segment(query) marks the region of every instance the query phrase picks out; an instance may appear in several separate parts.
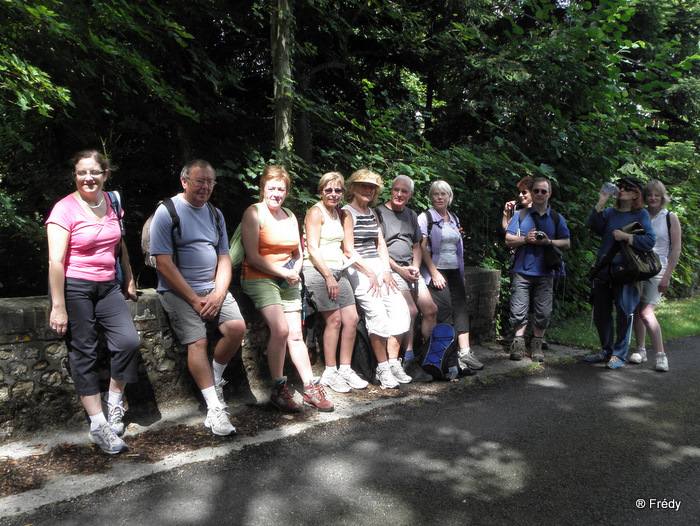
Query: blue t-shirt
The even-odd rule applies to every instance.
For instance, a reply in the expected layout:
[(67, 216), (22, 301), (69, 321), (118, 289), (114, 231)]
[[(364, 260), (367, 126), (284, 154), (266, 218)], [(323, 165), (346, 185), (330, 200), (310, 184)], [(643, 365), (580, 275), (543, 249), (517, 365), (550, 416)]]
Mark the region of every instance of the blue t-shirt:
[[(520, 212), (516, 213), (510, 222), (507, 229), (508, 234), (524, 236), (533, 229), (537, 230), (537, 226), (531, 214), (538, 214), (537, 219), (540, 229), (545, 232), (548, 238), (552, 240), (561, 239), (570, 239), (570, 234), (566, 222), (563, 216), (559, 213), (559, 224), (555, 227), (554, 220), (550, 216), (551, 207), (541, 216), (533, 207), (520, 224)], [(545, 245), (537, 245), (529, 243), (516, 249), (513, 267), (513, 271), (520, 274), (543, 277), (555, 276), (555, 271), (547, 267), (545, 259)]]
[[(172, 228), (172, 221), (169, 213), (164, 205), (158, 206), (151, 223), (151, 255), (171, 255), (179, 270), (190, 287), (195, 291), (214, 289), (218, 259), (219, 255), (228, 255), (229, 250), (228, 239), (223, 216), (217, 208), (222, 229), (221, 237), (216, 222), (208, 205), (198, 208), (187, 202), (180, 193), (173, 200), (176, 211), (180, 219), (179, 229), (175, 229), (176, 256), (173, 250), (171, 234)], [(158, 273), (158, 291), (172, 290), (165, 279)]]
[[(652, 250), (656, 242), (656, 238), (648, 212), (643, 209), (636, 212), (628, 211), (619, 211), (613, 207), (609, 207), (600, 212), (594, 208), (589, 217), (588, 222), (589, 229), (595, 233), (601, 236), (601, 243), (596, 260), (596, 264), (603, 259), (616, 242), (612, 233), (615, 230), (620, 229), (634, 222), (639, 222), (644, 230), (644, 234), (633, 236), (633, 246), (638, 249), (648, 251)], [(622, 256), (618, 253), (613, 260), (615, 262), (620, 260)]]

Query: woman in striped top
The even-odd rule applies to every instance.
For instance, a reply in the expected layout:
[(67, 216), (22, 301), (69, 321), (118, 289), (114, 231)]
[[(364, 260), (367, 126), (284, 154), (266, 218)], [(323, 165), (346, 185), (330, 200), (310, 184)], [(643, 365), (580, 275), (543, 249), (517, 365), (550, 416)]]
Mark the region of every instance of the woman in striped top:
[[(390, 272), (388, 251), (375, 213), (370, 207), (375, 206), (382, 186), (381, 178), (369, 170), (364, 168), (353, 173), (347, 183), (346, 198), (350, 204), (343, 207), (344, 251), (352, 263), (348, 269), (348, 277), (353, 288), (356, 300), (363, 312), (372, 347), (378, 362), (377, 376), (382, 388), (397, 388), (400, 383), (408, 383), (411, 379), (405, 374), (397, 356), (389, 356), (387, 349), (387, 338), (395, 338), (400, 341), (404, 333), (409, 329), (410, 317), (408, 307)], [(398, 345), (392, 347), (399, 349)]]

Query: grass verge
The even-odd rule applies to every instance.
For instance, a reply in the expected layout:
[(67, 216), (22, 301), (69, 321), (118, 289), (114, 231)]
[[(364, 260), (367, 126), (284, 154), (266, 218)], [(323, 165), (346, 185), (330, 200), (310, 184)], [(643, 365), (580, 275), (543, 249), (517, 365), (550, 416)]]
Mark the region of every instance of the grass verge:
[[(656, 315), (661, 327), (664, 340), (692, 336), (700, 334), (700, 296), (675, 300), (664, 300), (656, 307)], [(596, 329), (592, 322), (591, 312), (589, 311), (553, 324), (547, 331), (546, 340), (553, 342), (571, 346), (595, 349), (600, 345)], [(635, 345), (633, 336), (631, 345)], [(647, 334), (647, 344), (650, 342)]]

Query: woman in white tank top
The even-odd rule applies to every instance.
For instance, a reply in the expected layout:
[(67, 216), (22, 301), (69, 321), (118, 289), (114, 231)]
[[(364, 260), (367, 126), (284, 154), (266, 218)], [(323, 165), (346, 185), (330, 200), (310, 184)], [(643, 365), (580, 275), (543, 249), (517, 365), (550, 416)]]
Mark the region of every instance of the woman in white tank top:
[(653, 179), (643, 188), (643, 194), (656, 236), (656, 243), (654, 250), (658, 255), (662, 264), (662, 270), (658, 275), (643, 283), (643, 289), (640, 301), (634, 313), (634, 331), (637, 344), (637, 351), (629, 356), (629, 363), (636, 364), (648, 361), (645, 345), (647, 331), (656, 352), (656, 371), (668, 371), (668, 361), (663, 344), (661, 329), (654, 311), (661, 298), (662, 293), (668, 291), (671, 276), (678, 262), (681, 250), (681, 230), (679, 221), (677, 216), (666, 209), (670, 199), (662, 182)]

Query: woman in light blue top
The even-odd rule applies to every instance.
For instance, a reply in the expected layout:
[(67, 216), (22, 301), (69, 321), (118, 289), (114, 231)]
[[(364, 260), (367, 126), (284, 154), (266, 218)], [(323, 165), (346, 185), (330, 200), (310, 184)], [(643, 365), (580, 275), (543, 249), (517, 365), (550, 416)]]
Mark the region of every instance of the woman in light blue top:
[(453, 193), (449, 184), (441, 179), (432, 183), (429, 194), (433, 207), (419, 216), (418, 220), (423, 236), (422, 246), (423, 254), (421, 271), (433, 299), (438, 308), (437, 322), (451, 325), (457, 335), (459, 350), (458, 356), (460, 367), (464, 370), (478, 370), (484, 367), (471, 350), (469, 336), (470, 322), (464, 282), (464, 270), (462, 230), (458, 218), (447, 210), (453, 199)]

